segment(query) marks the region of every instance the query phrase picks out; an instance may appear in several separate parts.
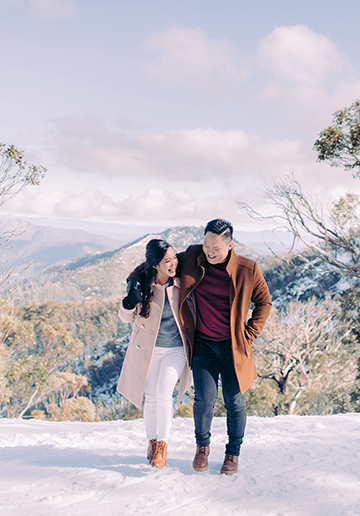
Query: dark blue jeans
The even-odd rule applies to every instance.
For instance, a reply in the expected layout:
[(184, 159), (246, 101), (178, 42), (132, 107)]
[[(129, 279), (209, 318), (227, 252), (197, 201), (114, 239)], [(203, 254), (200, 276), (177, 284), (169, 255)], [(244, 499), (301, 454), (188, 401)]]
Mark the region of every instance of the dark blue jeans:
[(230, 340), (215, 342), (196, 335), (194, 350), (193, 363), (193, 374), (195, 391), (194, 410), (194, 417), (196, 444), (200, 446), (210, 446), (211, 426), (214, 410), (214, 406), (218, 393), (218, 384), (219, 376), (221, 374), (222, 388), (225, 406), (227, 413), (227, 425), (228, 441), (225, 454), (239, 456), (246, 424), (246, 409), (244, 396), (240, 392), (238, 382), (234, 368), (231, 344)]

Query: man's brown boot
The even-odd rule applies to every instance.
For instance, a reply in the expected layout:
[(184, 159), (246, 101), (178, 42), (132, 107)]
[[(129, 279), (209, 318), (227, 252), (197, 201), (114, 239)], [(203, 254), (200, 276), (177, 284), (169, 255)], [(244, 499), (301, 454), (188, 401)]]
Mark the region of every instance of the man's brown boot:
[(167, 450), (167, 444), (165, 441), (161, 441), (157, 443), (157, 445), (155, 455), (153, 460), (152, 463), (153, 466), (160, 469), (164, 468), (165, 464), (166, 464)]
[(225, 455), (225, 458), (220, 472), (223, 474), (230, 475), (236, 473), (238, 468), (238, 456), (230, 455)]
[(193, 461), (193, 466), (194, 470), (201, 472), (206, 471), (208, 468), (208, 456), (210, 452), (209, 446), (197, 446), (196, 449), (196, 454)]
[(149, 441), (148, 448), (147, 457), (151, 465), (155, 456), (157, 444), (157, 439), (152, 439), (150, 440)]

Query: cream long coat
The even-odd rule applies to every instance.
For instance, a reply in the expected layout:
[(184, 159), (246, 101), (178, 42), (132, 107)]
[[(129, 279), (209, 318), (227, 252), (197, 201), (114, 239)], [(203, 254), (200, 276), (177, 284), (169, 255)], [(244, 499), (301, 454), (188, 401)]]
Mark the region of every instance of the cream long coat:
[[(165, 302), (165, 288), (154, 284), (152, 287), (154, 296), (150, 304), (150, 312), (148, 318), (141, 317), (139, 314), (141, 307), (141, 302), (133, 310), (127, 310), (123, 308), (122, 303), (119, 312), (119, 316), (122, 321), (126, 323), (133, 322), (133, 328), (117, 387), (118, 392), (139, 408), (142, 406), (143, 396), (152, 357), (160, 326), (161, 319)], [(174, 278), (172, 286), (166, 287), (170, 306), (182, 340), (186, 359), (186, 363), (180, 379), (178, 398), (178, 404), (182, 396), (191, 384), (191, 374), (189, 364), (189, 349), (188, 342), (179, 320), (180, 288), (180, 278)]]

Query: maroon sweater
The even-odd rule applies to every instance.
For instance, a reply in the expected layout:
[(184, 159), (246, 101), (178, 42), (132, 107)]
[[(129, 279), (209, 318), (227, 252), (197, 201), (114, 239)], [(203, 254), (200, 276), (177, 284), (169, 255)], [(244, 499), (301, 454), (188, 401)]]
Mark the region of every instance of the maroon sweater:
[(220, 264), (212, 265), (206, 262), (205, 271), (205, 276), (195, 290), (195, 295), (197, 307), (197, 331), (209, 340), (220, 341), (231, 338), (230, 325), (230, 303), (229, 298), (230, 278), (226, 270), (228, 260)]

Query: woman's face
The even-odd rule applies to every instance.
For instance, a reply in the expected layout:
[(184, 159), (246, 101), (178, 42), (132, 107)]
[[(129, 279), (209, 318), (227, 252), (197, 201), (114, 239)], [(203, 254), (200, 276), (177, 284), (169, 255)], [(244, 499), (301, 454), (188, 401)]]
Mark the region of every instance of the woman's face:
[(170, 246), (166, 252), (162, 260), (155, 267), (157, 271), (157, 281), (163, 284), (167, 282), (169, 278), (175, 276), (178, 260), (174, 251)]

